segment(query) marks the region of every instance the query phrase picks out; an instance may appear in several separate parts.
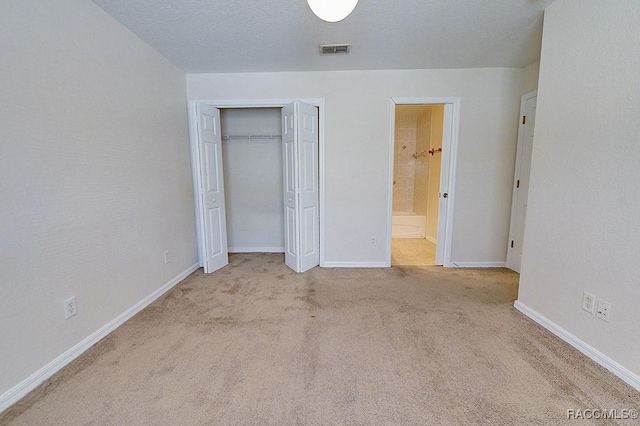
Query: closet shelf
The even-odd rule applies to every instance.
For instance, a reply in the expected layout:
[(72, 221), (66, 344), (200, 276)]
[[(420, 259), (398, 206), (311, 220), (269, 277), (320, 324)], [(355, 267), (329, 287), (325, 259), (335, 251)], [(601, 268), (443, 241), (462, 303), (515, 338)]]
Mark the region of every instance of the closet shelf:
[(221, 140), (242, 139), (281, 139), (283, 135), (223, 135)]

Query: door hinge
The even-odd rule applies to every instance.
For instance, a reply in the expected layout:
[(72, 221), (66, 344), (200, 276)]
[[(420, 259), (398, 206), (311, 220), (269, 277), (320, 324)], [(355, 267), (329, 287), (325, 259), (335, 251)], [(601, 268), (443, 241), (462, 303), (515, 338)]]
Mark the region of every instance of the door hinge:
[(511, 240), (511, 244), (510, 245), (512, 249), (514, 246), (514, 242), (515, 241)]
[(522, 124), (526, 124), (526, 116), (523, 116)]
[(519, 188), (520, 186), (520, 180), (517, 180), (517, 184), (516, 188)]

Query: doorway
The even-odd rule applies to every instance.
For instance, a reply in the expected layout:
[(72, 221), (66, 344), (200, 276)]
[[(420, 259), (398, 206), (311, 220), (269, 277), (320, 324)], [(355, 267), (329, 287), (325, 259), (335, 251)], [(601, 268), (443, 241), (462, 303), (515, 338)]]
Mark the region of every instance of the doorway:
[(391, 98), (391, 125), (388, 230), (389, 243), (387, 253), (387, 265), (437, 265), (450, 266), (451, 251), (455, 166), (460, 103), (460, 98)]
[[(315, 105), (299, 101), (288, 102), (244, 101), (219, 103), (195, 101), (190, 104), (191, 138), (200, 265), (208, 272), (213, 272), (228, 264), (228, 252), (285, 252), (285, 265), (297, 272), (303, 272), (323, 262), (322, 253), (323, 239), (321, 221), (323, 217), (322, 175), (323, 145), (319, 130), (324, 123), (322, 101), (315, 101)], [(222, 118), (225, 122), (224, 135), (222, 129)]]
[(393, 191), (392, 246), (391, 266), (398, 265), (426, 266), (436, 264), (436, 253), (438, 232), (440, 181), (444, 124), (444, 105), (396, 105), (395, 112)]

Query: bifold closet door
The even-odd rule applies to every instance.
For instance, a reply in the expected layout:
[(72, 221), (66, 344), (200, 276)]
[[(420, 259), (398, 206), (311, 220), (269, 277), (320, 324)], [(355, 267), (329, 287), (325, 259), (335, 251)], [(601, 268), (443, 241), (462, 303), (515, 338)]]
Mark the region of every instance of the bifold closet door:
[(203, 103), (198, 103), (196, 108), (197, 120), (197, 135), (199, 166), (200, 210), (202, 226), (201, 233), (201, 240), (203, 244), (203, 260), (205, 273), (211, 273), (228, 264), (228, 255), (224, 187), (222, 159), (222, 148), (220, 118), (220, 113), (218, 109)]
[(537, 91), (523, 95), (521, 102), (521, 116), (519, 136), (517, 145), (516, 168), (514, 179), (512, 202), (512, 215), (507, 258), (507, 266), (516, 272), (520, 272), (523, 249), (523, 245), (528, 198), (529, 182), (531, 166), (537, 99)]
[(318, 187), (319, 175), (318, 147), (319, 143), (318, 124), (318, 114), (314, 106), (300, 102), (295, 102), (284, 107), (282, 111), (282, 128), (284, 179), (285, 256), (285, 264), (296, 272), (304, 272), (319, 264), (319, 191)]

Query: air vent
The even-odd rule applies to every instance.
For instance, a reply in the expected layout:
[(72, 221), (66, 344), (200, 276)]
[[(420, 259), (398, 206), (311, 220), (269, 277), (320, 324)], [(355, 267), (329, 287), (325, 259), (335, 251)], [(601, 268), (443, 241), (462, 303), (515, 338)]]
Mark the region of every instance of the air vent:
[(341, 54), (348, 54), (351, 48), (351, 44), (329, 44), (325, 45), (320, 45), (320, 55)]

